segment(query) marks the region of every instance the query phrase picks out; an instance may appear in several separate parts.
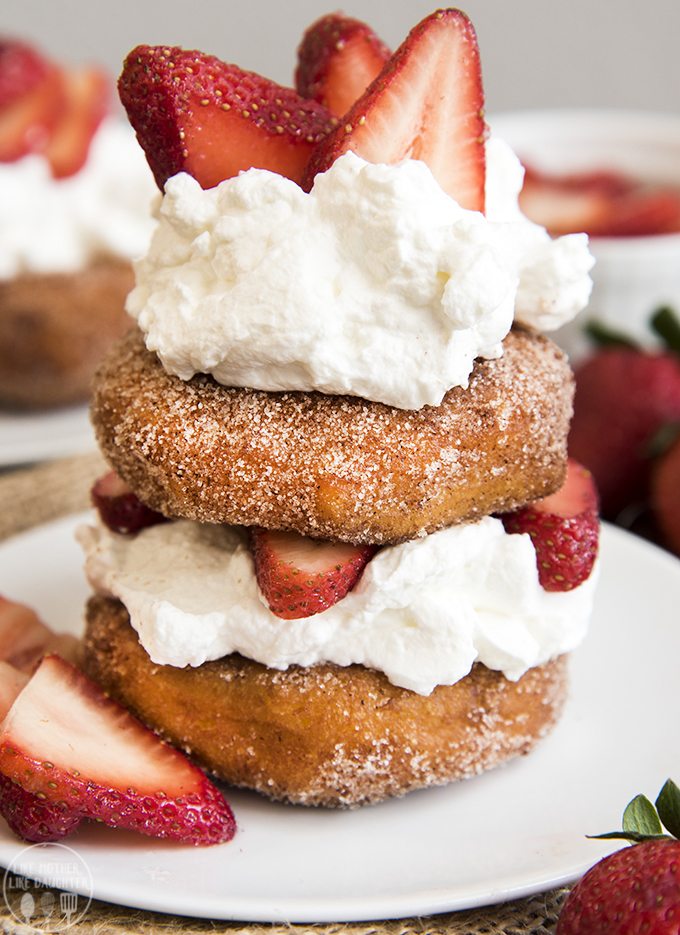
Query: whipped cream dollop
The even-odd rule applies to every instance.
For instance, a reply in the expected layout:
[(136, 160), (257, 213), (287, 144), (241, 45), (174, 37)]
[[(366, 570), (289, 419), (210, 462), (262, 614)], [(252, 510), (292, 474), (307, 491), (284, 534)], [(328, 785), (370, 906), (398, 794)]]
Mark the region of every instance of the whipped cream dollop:
[(268, 390), (298, 390), (353, 395), (407, 409), (439, 404), (448, 388), (466, 385), (476, 357), (497, 357), (514, 319), (543, 330), (558, 328), (585, 306), (590, 293), (592, 260), (585, 235), (571, 235), (555, 240), (521, 215), (516, 203), (524, 172), (510, 148), (498, 139), (487, 143), (487, 215), (463, 209), (442, 190), (425, 163), (408, 159), (397, 165), (371, 165), (350, 151), (338, 159), (307, 194), (294, 182), (268, 171), (251, 169), (205, 192), (188, 174), (170, 178), (160, 210), (160, 222), (148, 254), (136, 266), (137, 285), (128, 298), (128, 312), (135, 317), (167, 371), (187, 381), (197, 372), (211, 373), (219, 383)]
[(343, 666), (356, 663), (384, 672), (393, 684), (427, 695), (438, 685), (452, 684), (464, 677), (477, 660), (515, 680), (530, 668), (576, 647), (585, 635), (591, 610), (595, 575), (579, 587), (569, 592), (547, 592), (539, 585), (534, 548), (528, 535), (507, 535), (500, 520), (488, 516), (478, 522), (447, 528), (421, 539), (381, 549), (367, 565), (358, 584), (346, 597), (322, 613), (298, 620), (284, 620), (272, 614), (259, 590), (244, 530), (232, 527), (176, 521), (147, 528), (134, 536), (115, 535), (101, 524), (82, 527), (77, 534), (86, 554), (86, 572), (92, 586), (101, 593), (117, 597), (125, 606), (142, 645), (154, 663), (179, 667), (194, 666), (236, 652), (275, 669), (329, 662)]
[(111, 117), (104, 121), (93, 138), (86, 163), (80, 171), (67, 178), (54, 180), (45, 157), (32, 154), (12, 163), (0, 163), (0, 280), (7, 280), (24, 273), (75, 273), (99, 257), (105, 256), (131, 260), (142, 255), (148, 247), (154, 227), (153, 205), (159, 194), (144, 155), (131, 129), (121, 121)]

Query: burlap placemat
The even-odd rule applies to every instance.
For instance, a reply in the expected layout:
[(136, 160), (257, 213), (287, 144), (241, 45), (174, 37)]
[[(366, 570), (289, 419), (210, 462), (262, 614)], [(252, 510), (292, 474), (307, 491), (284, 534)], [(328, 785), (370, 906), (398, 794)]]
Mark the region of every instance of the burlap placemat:
[[(246, 935), (288, 935), (310, 931), (316, 935), (552, 935), (567, 890), (561, 889), (522, 900), (491, 907), (416, 919), (350, 924), (296, 925), (281, 924), (269, 925), (198, 920), (127, 909), (93, 900), (82, 920), (69, 924), (68, 931), (81, 935), (114, 935), (156, 932), (169, 935), (180, 930), (189, 933), (242, 933)], [(87, 507), (89, 503), (89, 489), (94, 479), (105, 470), (105, 465), (98, 453), (64, 460), (0, 475), (0, 539)], [(38, 931), (64, 931), (63, 918), (58, 929), (37, 914), (25, 925), (18, 896), (7, 904), (0, 898), (0, 931), (18, 935)], [(39, 905), (40, 890), (35, 890), (35, 904)]]

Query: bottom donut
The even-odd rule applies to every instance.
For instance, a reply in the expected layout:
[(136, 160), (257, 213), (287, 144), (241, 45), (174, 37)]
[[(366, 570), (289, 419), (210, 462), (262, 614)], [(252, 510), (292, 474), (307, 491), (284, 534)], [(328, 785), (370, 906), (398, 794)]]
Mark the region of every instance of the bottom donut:
[(567, 686), (567, 660), (564, 656), (530, 670), (516, 683), (478, 663), (463, 680), (424, 696), (392, 685), (381, 673), (359, 666), (318, 665), (312, 668), (293, 667), (285, 671), (273, 670), (235, 654), (194, 668), (178, 668), (154, 664), (139, 643), (122, 603), (99, 595), (89, 600), (83, 664), (87, 673), (154, 730), (191, 755), (197, 763), (231, 785), (253, 789), (273, 799), (309, 806), (354, 807), (479, 774), (531, 749), (555, 724), (563, 707)]

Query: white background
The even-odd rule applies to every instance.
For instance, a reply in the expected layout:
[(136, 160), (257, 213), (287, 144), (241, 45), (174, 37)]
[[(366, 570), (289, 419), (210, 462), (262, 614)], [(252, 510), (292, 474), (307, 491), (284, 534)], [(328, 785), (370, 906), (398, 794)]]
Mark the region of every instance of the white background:
[[(596, 106), (680, 112), (680, 2), (674, 0), (469, 0), (461, 4), (476, 25), (481, 47), (488, 112), (531, 107)], [(0, 32), (29, 38), (57, 57), (73, 63), (96, 60), (117, 74), (126, 53), (137, 43), (182, 45), (187, 48), (199, 48), (290, 85), (297, 44), (305, 27), (321, 14), (339, 8), (370, 23), (387, 43), (395, 48), (414, 24), (437, 6), (436, 0), (290, 0), (281, 2), (258, 0), (43, 0), (0, 0)]]

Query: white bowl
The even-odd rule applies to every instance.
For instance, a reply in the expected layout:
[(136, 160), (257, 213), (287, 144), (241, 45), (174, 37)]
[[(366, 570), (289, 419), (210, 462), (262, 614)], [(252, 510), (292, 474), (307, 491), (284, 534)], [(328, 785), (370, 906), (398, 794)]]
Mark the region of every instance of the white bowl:
[[(521, 159), (540, 170), (556, 173), (611, 169), (645, 181), (670, 184), (680, 189), (680, 116), (626, 111), (552, 110), (505, 113), (488, 119), (492, 132), (507, 141)], [(649, 327), (650, 317), (660, 305), (671, 305), (680, 313), (680, 233), (639, 237), (591, 237), (590, 248), (597, 261), (593, 271), (594, 287), (589, 305), (573, 322), (553, 335), (574, 360), (582, 357), (592, 345), (582, 331), (588, 320), (595, 320), (612, 329), (622, 332), (647, 347), (655, 347), (656, 341)]]

